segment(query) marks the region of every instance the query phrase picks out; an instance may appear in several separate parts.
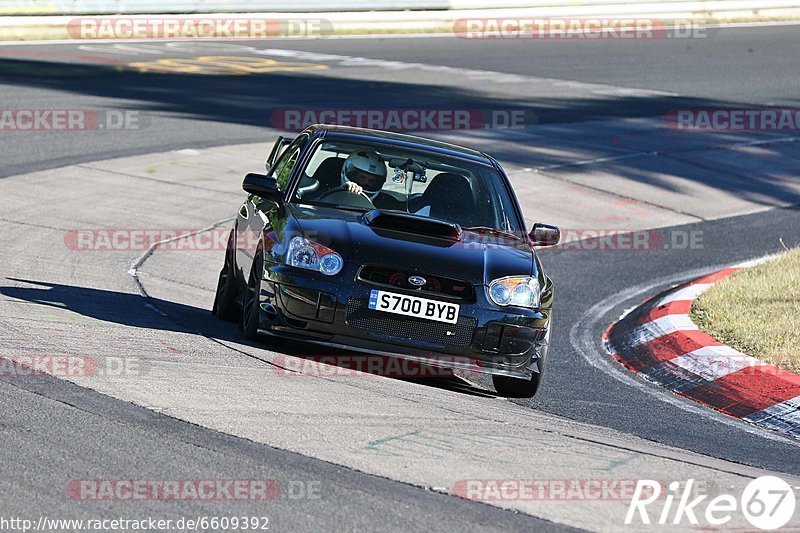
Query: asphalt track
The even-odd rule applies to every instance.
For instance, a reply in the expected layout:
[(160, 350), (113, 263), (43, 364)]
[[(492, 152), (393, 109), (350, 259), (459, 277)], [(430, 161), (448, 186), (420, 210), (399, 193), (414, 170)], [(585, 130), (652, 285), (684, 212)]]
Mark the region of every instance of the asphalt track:
[[(138, 109), (148, 121), (146, 129), (115, 132), (3, 132), (1, 181), (5, 185), (2, 218), (4, 351), (9, 353), (65, 345), (80, 352), (80, 334), (63, 339), (36, 315), (43, 302), (90, 319), (79, 331), (102, 337), (95, 321), (136, 328), (142, 337), (121, 347), (100, 339), (85, 342), (84, 350), (111, 349), (147, 354), (163, 343), (206, 360), (219, 356), (192, 337), (226, 341), (225, 364), (246, 369), (261, 364), (259, 358), (243, 364), (232, 352), (258, 353), (270, 349), (238, 341), (235, 330), (207, 319), (209, 280), (220, 261), (208, 254), (192, 266), (202, 273), (196, 281), (179, 258), (152, 258), (152, 279), (142, 278), (162, 316), (146, 306), (125, 273), (134, 258), (103, 254), (92, 258), (53, 250), (53, 238), (74, 227), (120, 227), (126, 217), (141, 217), (135, 225), (201, 227), (233, 214), (237, 206), (235, 159), (245, 151), (229, 156), (230, 184), (199, 174), (182, 195), (162, 187), (157, 171), (150, 182), (123, 169), (94, 185), (85, 183), (74, 171), (99, 172), (91, 161), (174, 150), (270, 141), (268, 111), (281, 108), (343, 108), (434, 107), (524, 110), (537, 118), (525, 135), (544, 127), (562, 133), (551, 154), (536, 154), (542, 164), (559, 164), (559, 151), (577, 150), (586, 160), (605, 156), (625, 147), (642, 151), (637, 135), (618, 131), (618, 125), (656, 117), (676, 108), (797, 105), (796, 27), (724, 30), (708, 40), (619, 43), (474, 42), (452, 39), (303, 41), (235, 44), (273, 50), (269, 57), (311, 62), (313, 56), (281, 56), (280, 50), (335, 54), (324, 75), (286, 72), (245, 76), (231, 75), (142, 74), (115, 68), (123, 63), (158, 59), (157, 49), (80, 49), (78, 44), (0, 46), (0, 107)], [(736, 180), (711, 179), (707, 186), (760, 207), (735, 209), (737, 217), (707, 212), (708, 195), (671, 202), (668, 195), (682, 190), (683, 182), (651, 177), (663, 204), (641, 192), (640, 204), (659, 211), (659, 226), (702, 234), (702, 246), (691, 249), (545, 251), (541, 258), (558, 288), (558, 310), (551, 363), (543, 390), (535, 400), (502, 407), (510, 417), (530, 410), (540, 428), (563, 427), (573, 421), (596, 428), (597, 439), (625, 436), (732, 463), (800, 476), (798, 444), (752, 428), (669, 395), (607, 362), (599, 338), (612, 320), (648, 296), (702, 272), (776, 251), (800, 243), (800, 213), (796, 188), (780, 185), (797, 177), (793, 151), (776, 148), (767, 162), (775, 170), (750, 183), (746, 172)], [(555, 525), (481, 503), (469, 502), (396, 481), (404, 476), (361, 468), (352, 469), (282, 449), (207, 429), (141, 407), (158, 405), (158, 398), (119, 396), (59, 380), (44, 378), (32, 380), (3, 379), (0, 384), (7, 413), (0, 426), (3, 443), (3, 513), (27, 516), (78, 512), (62, 488), (69, 479), (133, 475), (145, 478), (265, 478), (297, 481), (322, 480), (322, 499), (282, 500), (267, 510), (279, 530), (424, 528), (432, 530), (473, 529), (521, 530)], [(491, 418), (494, 404), (487, 383), (466, 387), (390, 380), (382, 394), (406, 400), (411, 393), (438, 407), (484, 401), (480, 416)], [(147, 511), (164, 517), (253, 511), (242, 504), (149, 504), (97, 504), (87, 512), (108, 515)], [(500, 129), (464, 137), (518, 170), (532, 157), (521, 146), (532, 140)], [(495, 86), (485, 70), (530, 77), (535, 86)], [(604, 170), (635, 182), (635, 165), (622, 160)], [(608, 129), (605, 146), (584, 143), (582, 124), (593, 131)], [(189, 48), (169, 50), (172, 58), (222, 52)], [(356, 56), (403, 63), (366, 66), (352, 60)], [(334, 386), (323, 400), (336, 408), (338, 394), (354, 394)], [(257, 169), (257, 160), (241, 160), (241, 172)], [(563, 184), (581, 177), (542, 176)], [(308, 448), (337, 447), (335, 442), (307, 443)], [(541, 79), (574, 81), (553, 88)], [(537, 208), (535, 197), (524, 198), (525, 210)], [(541, 205), (541, 212), (555, 213), (564, 206)], [(40, 172), (72, 165), (59, 182), (59, 172)], [(560, 510), (536, 514), (558, 521)], [(700, 166), (701, 181), (716, 169)], [(443, 71), (418, 65), (448, 66), (459, 71)], [(27, 184), (15, 176), (36, 172)], [(441, 79), (456, 76), (458, 88)], [(221, 205), (196, 205), (219, 198)]]
[[(117, 62), (159, 59), (151, 51), (133, 52), (129, 43), (113, 53), (104, 52), (104, 46), (54, 45), (0, 46), (0, 67), (4, 104), (20, 104), (20, 89), (28, 101), (46, 105), (64, 104), (141, 109), (158, 115), (158, 127), (125, 134), (124, 143), (101, 133), (92, 133), (73, 143), (68, 137), (27, 135), (24, 142), (4, 143), (2, 176), (108, 157), (188, 147), (262, 141), (270, 110), (293, 106), (343, 108), (384, 104), (416, 106), (446, 101), (449, 107), (498, 105), (533, 109), (539, 123), (589, 120), (600, 117), (651, 117), (682, 105), (695, 107), (736, 104), (791, 106), (797, 103), (796, 73), (800, 65), (796, 52), (796, 26), (719, 30), (703, 40), (605, 41), (504, 41), (453, 39), (330, 39), (314, 41), (251, 43), (236, 41), (235, 46), (250, 45), (465, 68), (660, 91), (677, 95), (593, 95), (589, 98), (563, 94), (524, 100), (483, 94), (479, 90), (493, 90), (491, 77), (446, 93), (431, 90), (425, 85), (433, 73), (416, 70), (398, 71), (389, 84), (360, 78), (309, 83), (307, 79), (284, 75), (271, 76), (269, 81), (250, 77), (217, 76), (198, 85), (195, 77), (165, 76), (153, 84), (150, 79), (114, 70)], [(174, 49), (170, 55), (229, 54), (231, 50), (180, 42), (181, 54)], [(187, 120), (197, 127), (186, 128)]]

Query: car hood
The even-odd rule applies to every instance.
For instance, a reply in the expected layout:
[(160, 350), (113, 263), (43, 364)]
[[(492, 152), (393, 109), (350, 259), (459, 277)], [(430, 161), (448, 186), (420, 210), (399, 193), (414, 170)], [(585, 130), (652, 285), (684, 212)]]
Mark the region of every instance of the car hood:
[(327, 246), (342, 255), (345, 261), (359, 265), (379, 265), (462, 280), (474, 285), (487, 284), (496, 278), (514, 275), (530, 275), (538, 277), (533, 251), (527, 241), (521, 239), (499, 238), (490, 234), (463, 231), (458, 238), (445, 238), (371, 226), (365, 219), (364, 213), (324, 207), (289, 204), (287, 207), (298, 228), (306, 238)]

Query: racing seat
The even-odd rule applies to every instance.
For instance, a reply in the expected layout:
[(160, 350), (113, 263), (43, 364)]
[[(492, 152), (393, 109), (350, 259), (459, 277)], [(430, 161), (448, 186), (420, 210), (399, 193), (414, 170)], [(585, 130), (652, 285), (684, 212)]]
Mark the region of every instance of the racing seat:
[(297, 190), (297, 196), (300, 198), (306, 197), (314, 194), (318, 190), (320, 186), (319, 182), (309, 176), (303, 175), (300, 180)]
[(466, 227), (472, 226), (476, 211), (476, 206), (470, 184), (466, 177), (452, 173), (443, 173), (434, 177), (420, 197), (414, 200), (413, 212), (417, 212), (428, 207), (427, 216), (453, 222)]
[(320, 183), (319, 192), (326, 192), (341, 185), (341, 171), (346, 159), (333, 156), (323, 160), (314, 173), (312, 178)]

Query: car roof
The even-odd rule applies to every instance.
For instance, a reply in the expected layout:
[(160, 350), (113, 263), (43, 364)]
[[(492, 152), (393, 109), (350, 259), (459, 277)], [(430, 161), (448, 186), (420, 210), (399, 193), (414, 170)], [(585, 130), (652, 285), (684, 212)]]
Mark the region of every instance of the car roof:
[(443, 155), (459, 157), (486, 164), (493, 165), (493, 159), (483, 152), (444, 142), (416, 136), (379, 130), (353, 127), (318, 124), (307, 127), (305, 132), (317, 136), (334, 139), (357, 141), (368, 141), (387, 142), (391, 144), (413, 148), (422, 148)]

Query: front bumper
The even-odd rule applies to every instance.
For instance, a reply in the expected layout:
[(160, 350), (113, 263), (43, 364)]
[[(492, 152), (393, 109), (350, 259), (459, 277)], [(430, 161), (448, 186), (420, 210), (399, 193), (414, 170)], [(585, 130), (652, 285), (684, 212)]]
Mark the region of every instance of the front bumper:
[(473, 301), (439, 298), (460, 304), (459, 322), (454, 325), (375, 311), (366, 308), (371, 288), (380, 288), (399, 293), (438, 299), (430, 294), (423, 294), (398, 288), (379, 287), (357, 279), (357, 267), (348, 264), (339, 275), (329, 278), (313, 272), (306, 273), (290, 267), (276, 264), (267, 267), (261, 289), (261, 333), (318, 344), (334, 348), (383, 356), (399, 357), (424, 364), (527, 379), (534, 373), (543, 373), (549, 346), (550, 309), (500, 308), (490, 301), (484, 287), (477, 287)]

